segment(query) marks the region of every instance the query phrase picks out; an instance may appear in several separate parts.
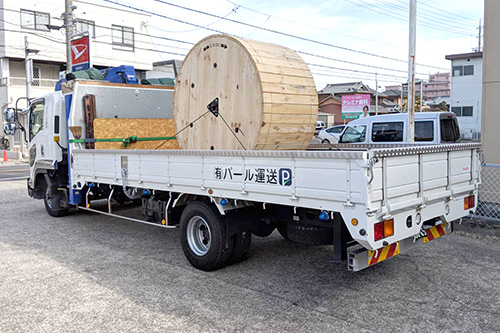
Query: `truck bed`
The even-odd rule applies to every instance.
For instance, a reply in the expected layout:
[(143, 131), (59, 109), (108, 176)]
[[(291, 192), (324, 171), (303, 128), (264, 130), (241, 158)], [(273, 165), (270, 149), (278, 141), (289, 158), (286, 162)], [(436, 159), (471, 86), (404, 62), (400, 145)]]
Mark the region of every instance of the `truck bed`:
[[(480, 145), (475, 143), (430, 146), (410, 145), (387, 148), (339, 148), (335, 150), (289, 151), (208, 151), (186, 150), (135, 150), (123, 149), (115, 150), (71, 149), (70, 154), (70, 177), (73, 190), (80, 191), (88, 183), (96, 183), (134, 187), (196, 195), (204, 195), (214, 198), (268, 204), (275, 204), (323, 210), (330, 213), (340, 212), (351, 235), (355, 240), (368, 249), (377, 249), (383, 246), (382, 241), (375, 241), (373, 237), (373, 224), (388, 218), (395, 218), (394, 234), (383, 242), (393, 243), (418, 234), (422, 225), (413, 222), (410, 227), (406, 222), (410, 215), (414, 220), (419, 213), (423, 221), (438, 217), (451, 221), (468, 214), (464, 211), (463, 198), (476, 191), (479, 183), (479, 163)], [(357, 226), (349, 223), (353, 218), (358, 220)]]

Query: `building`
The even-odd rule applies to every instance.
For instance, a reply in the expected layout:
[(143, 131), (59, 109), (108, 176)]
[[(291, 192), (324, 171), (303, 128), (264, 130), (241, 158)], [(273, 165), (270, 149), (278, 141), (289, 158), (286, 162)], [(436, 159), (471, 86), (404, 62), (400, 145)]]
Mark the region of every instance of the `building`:
[(319, 112), (330, 114), (334, 116), (334, 124), (329, 124), (327, 126), (343, 124), (349, 121), (349, 120), (342, 119), (342, 105), (341, 101), (343, 95), (364, 94), (368, 94), (371, 96), (370, 107), (370, 115), (389, 113), (394, 111), (397, 106), (397, 104), (387, 99), (387, 95), (383, 93), (378, 93), (378, 112), (375, 112), (376, 106), (375, 97), (376, 99), (376, 92), (360, 81), (354, 82), (332, 84), (327, 84), (322, 90), (318, 91)]
[(481, 141), (483, 146), (484, 151), (485, 163), (500, 166), (500, 146), (498, 143), (498, 133), (500, 126), (500, 114), (499, 110), (500, 100), (500, 64), (498, 61), (498, 54), (500, 54), (500, 36), (497, 31), (500, 31), (500, 22), (497, 16), (500, 11), (500, 3), (496, 0), (485, 0), (484, 47), (483, 96), (482, 131)]
[(450, 110), (456, 114), (458, 119), (462, 139), (476, 140), (480, 140), (481, 130), (482, 89), (482, 76), (483, 72), (482, 63), (482, 52), (474, 52), (461, 54), (447, 55), (445, 58), (452, 61), (452, 73)]
[[(28, 88), (30, 98), (37, 97), (53, 90), (60, 77), (60, 73), (66, 70), (66, 56), (64, 28), (60, 29), (64, 23), (61, 15), (64, 10), (64, 1), (58, 0), (25, 0), (21, 1), (9, 0), (0, 0), (0, 70), (1, 77), (0, 86), (0, 103), (2, 111), (7, 107), (14, 107), (20, 97), (18, 107), (27, 107), (26, 97)], [(151, 50), (151, 41), (146, 29), (150, 16), (145, 14), (82, 1), (73, 0), (73, 4), (76, 8), (73, 13), (75, 33), (89, 30), (91, 35), (91, 61), (96, 68), (104, 68), (125, 64), (134, 66), (140, 79), (145, 78), (145, 72), (153, 69), (152, 65), (155, 54)], [(29, 71), (33, 79), (32, 83), (26, 85), (25, 56), (33, 60), (33, 66)], [(21, 137), (16, 135), (15, 139), (11, 137), (11, 146), (20, 148)], [(26, 124), (27, 119), (20, 119)]]
[(451, 80), (450, 82), (451, 73), (447, 72), (443, 73), (438, 73), (430, 75), (428, 81), (423, 81), (422, 94), (424, 103), (433, 101), (440, 98), (445, 100), (451, 96)]
[[(449, 72), (441, 73), (438, 72), (429, 76), (428, 80), (421, 81), (417, 81), (415, 87), (415, 95), (418, 96), (422, 95), (423, 103), (431, 107), (435, 106), (444, 101), (449, 105), (450, 99), (451, 87), (450, 78), (451, 74)], [(404, 99), (403, 104), (407, 97), (407, 83), (403, 83), (399, 85), (386, 86), (384, 93), (389, 95), (389, 99), (393, 101), (397, 100), (399, 105), (401, 105), (401, 87), (403, 86)]]

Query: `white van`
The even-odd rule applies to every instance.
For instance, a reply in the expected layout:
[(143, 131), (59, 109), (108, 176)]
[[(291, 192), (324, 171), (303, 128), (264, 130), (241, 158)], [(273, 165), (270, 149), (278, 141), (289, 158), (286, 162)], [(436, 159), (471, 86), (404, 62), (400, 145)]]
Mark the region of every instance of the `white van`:
[[(339, 143), (364, 143), (368, 144), (389, 143), (403, 143), (408, 142), (407, 137), (407, 133), (408, 113), (400, 113), (398, 114), (393, 114), (373, 116), (355, 120), (348, 123), (340, 138)], [(459, 129), (457, 119), (455, 114), (451, 112), (419, 112), (415, 114), (415, 143), (429, 144), (433, 144), (457, 142), (460, 137)]]

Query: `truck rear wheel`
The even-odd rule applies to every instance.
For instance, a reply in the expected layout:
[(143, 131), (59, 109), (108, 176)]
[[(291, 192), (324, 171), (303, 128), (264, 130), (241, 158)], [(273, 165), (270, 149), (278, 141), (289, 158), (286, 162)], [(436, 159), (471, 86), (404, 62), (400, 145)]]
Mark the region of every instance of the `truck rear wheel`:
[(68, 214), (69, 209), (61, 206), (61, 202), (64, 198), (64, 194), (59, 191), (52, 191), (50, 187), (47, 186), (44, 197), (44, 202), (46, 210), (49, 215), (53, 217), (60, 217), (64, 216)]
[(234, 235), (233, 237), (234, 241), (234, 245), (233, 252), (228, 262), (230, 264), (234, 264), (243, 261), (247, 256), (251, 246), (252, 234), (251, 232), (243, 232)]
[(189, 204), (183, 211), (180, 222), (181, 236), (180, 238), (183, 251), (188, 261), (196, 268), (205, 271), (211, 271), (222, 267), (227, 264), (233, 252), (234, 242), (228, 235), (227, 226), (226, 222), (214, 208), (203, 202), (194, 202)]

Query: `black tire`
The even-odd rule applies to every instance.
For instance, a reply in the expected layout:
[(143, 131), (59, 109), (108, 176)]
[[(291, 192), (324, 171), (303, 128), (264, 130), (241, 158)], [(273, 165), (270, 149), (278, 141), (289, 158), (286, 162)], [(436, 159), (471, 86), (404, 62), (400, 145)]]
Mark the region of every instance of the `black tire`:
[(287, 224), (280, 224), (277, 228), (278, 231), (282, 237), (286, 240), (291, 241), (288, 236), (287, 231)]
[(267, 237), (272, 234), (272, 233), (275, 229), (275, 226), (267, 223), (264, 221), (260, 221), (257, 228), (253, 230), (252, 231), (253, 234), (260, 237)]
[(230, 264), (234, 264), (243, 261), (247, 256), (251, 246), (252, 236), (252, 232), (244, 232), (233, 235), (234, 245), (233, 252), (228, 262)]
[(64, 194), (56, 190), (54, 194), (48, 186), (45, 192), (44, 200), (45, 208), (48, 214), (53, 217), (61, 217), (67, 215), (70, 209), (61, 206), (61, 201), (64, 197)]
[(289, 222), (278, 227), (278, 230), (284, 239), (294, 242), (303, 244), (314, 245), (333, 245), (333, 230), (328, 228), (324, 228), (312, 226), (303, 223), (297, 222)]
[(321, 143), (324, 144), (330, 144), (330, 141), (327, 139), (323, 139)]
[(180, 221), (181, 237), (180, 236), (181, 246), (186, 257), (193, 267), (205, 271), (211, 271), (225, 266), (233, 253), (234, 241), (232, 238), (228, 237), (227, 226), (226, 222), (215, 208), (203, 202), (192, 202), (183, 211)]

